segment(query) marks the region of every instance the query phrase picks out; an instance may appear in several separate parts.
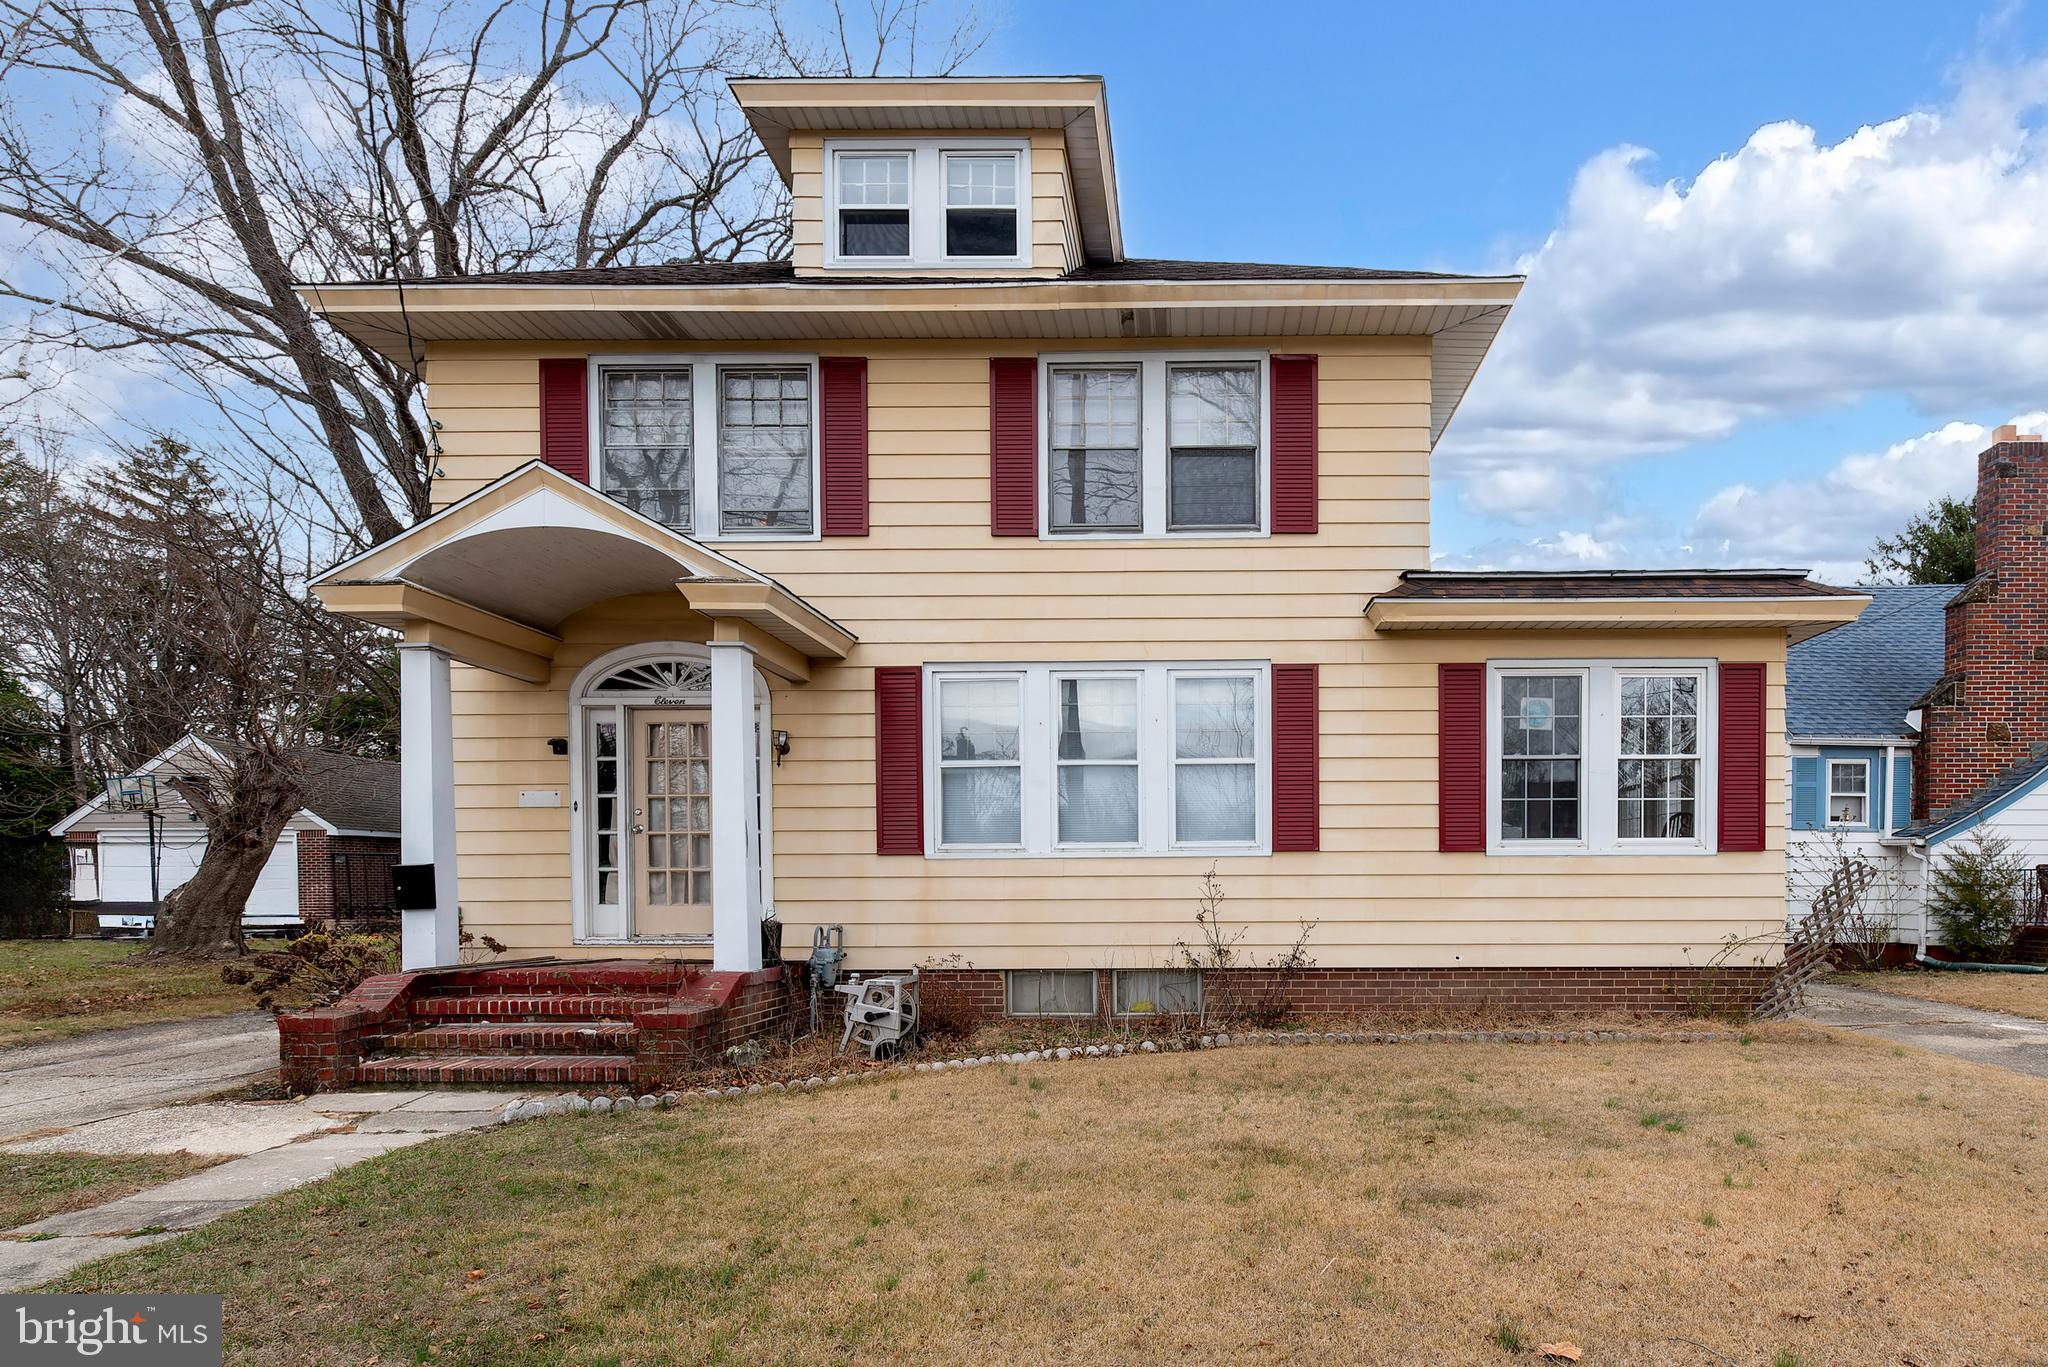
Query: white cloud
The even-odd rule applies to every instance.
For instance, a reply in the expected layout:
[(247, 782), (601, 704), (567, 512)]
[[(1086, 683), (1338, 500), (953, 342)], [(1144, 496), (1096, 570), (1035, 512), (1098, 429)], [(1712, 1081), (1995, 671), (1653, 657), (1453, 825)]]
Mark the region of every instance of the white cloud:
[(2038, 122), (2048, 103), (2048, 65), (1971, 73), (1948, 105), (1861, 129), (1830, 146), (1800, 123), (1773, 122), (1687, 180), (1651, 180), (1648, 151), (1620, 146), (1582, 166), (1558, 226), (1538, 250), (1516, 264), (1530, 276), (1522, 299), (1439, 452), (1439, 469), (1463, 482), (1466, 501), (1492, 516), (1544, 523), (1598, 491), (1604, 469), (1627, 458), (1725, 437), (1744, 422), (1843, 405), (1875, 392), (1898, 393), (1931, 414), (2018, 408), (2039, 400), (2048, 355), (2048, 160)]

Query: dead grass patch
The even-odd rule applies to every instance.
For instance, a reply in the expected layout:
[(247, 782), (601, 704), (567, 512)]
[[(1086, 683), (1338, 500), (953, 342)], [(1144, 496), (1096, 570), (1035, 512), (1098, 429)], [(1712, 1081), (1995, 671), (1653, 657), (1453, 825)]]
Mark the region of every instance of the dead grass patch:
[[(156, 1247), (72, 1275), (61, 1288), (217, 1292), (227, 1296), (229, 1361), (265, 1365), (416, 1361), (513, 1367), (691, 1362), (1491, 1362), (1555, 1339), (1583, 1345), (1586, 1363), (1654, 1363), (1733, 1362), (2002, 1362), (2036, 1339), (2048, 1297), (2048, 1223), (2041, 1214), (2048, 1083), (1918, 1054), (1910, 1071), (1874, 1042), (1788, 1028), (1757, 1031), (1749, 1043), (1261, 1049), (906, 1076), (864, 1086), (613, 1119), (555, 1117), (401, 1150)], [(1639, 1123), (1650, 1111), (1684, 1117), (1679, 1131)]]
[(1978, 1009), (2003, 1012), (2048, 1022), (2048, 974), (2014, 974), (1912, 969), (1897, 970), (1838, 974), (1826, 979), (1828, 983)]
[(160, 963), (145, 959), (143, 943), (94, 940), (10, 941), (0, 945), (0, 1048), (59, 1039), (96, 1030), (250, 1010), (253, 1005), (247, 992), (221, 982), (219, 963)]
[(111, 1156), (79, 1153), (0, 1154), (0, 1233), (52, 1215), (86, 1208), (200, 1171), (223, 1161), (220, 1157), (185, 1153)]

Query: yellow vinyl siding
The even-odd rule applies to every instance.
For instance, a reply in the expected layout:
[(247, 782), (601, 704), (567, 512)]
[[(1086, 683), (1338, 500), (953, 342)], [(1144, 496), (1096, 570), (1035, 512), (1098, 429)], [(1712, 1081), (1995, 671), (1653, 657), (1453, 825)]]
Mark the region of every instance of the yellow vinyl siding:
[[(789, 945), (802, 946), (817, 922), (843, 922), (856, 968), (884, 968), (955, 953), (983, 968), (1154, 965), (1192, 931), (1196, 882), (1213, 861), (1227, 892), (1226, 919), (1250, 926), (1249, 945), (1277, 948), (1312, 919), (1311, 951), (1323, 966), (1703, 965), (1725, 937), (1759, 934), (1783, 917), (1783, 644), (1780, 632), (1641, 631), (1370, 634), (1362, 615), (1367, 598), (1429, 560), (1428, 339), (1281, 337), (1223, 345), (1320, 355), (1320, 534), (1209, 540), (1038, 541), (988, 533), (987, 358), (1036, 353), (1034, 342), (819, 344), (817, 353), (869, 356), (871, 536), (719, 547), (776, 579), (859, 636), (850, 660), (818, 665), (808, 685), (773, 684), (773, 726), (791, 732), (793, 751), (773, 772), (775, 890)], [(901, 663), (1220, 659), (1320, 664), (1322, 851), (1268, 856), (926, 859), (874, 855), (873, 666)], [(1445, 660), (1602, 657), (1761, 660), (1769, 663), (1768, 852), (1707, 857), (1494, 857), (1436, 852), (1436, 663)], [(603, 603), (569, 620), (547, 688), (455, 667), (457, 818), (465, 929), (494, 935), (516, 953), (617, 954), (570, 944), (569, 809), (519, 809), (520, 789), (568, 787), (568, 760), (549, 754), (547, 739), (568, 734), (567, 688), (597, 654), (638, 641), (703, 639), (705, 627), (676, 594)], [(434, 498), (443, 506), (537, 455), (537, 358), (613, 348), (485, 342), (432, 348), (427, 373), (446, 451)]]

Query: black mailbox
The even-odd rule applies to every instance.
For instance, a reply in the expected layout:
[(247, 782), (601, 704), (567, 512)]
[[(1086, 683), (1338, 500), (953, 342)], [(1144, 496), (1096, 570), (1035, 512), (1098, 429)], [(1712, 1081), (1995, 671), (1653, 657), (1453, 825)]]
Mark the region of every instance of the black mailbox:
[(431, 863), (397, 864), (393, 866), (394, 904), (400, 911), (433, 910), (437, 908), (434, 871), (435, 866)]

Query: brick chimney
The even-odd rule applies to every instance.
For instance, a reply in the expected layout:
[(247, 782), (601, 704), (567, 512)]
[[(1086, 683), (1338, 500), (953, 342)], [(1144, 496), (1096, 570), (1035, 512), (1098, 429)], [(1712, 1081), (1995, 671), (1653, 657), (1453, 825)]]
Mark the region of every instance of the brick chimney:
[(1976, 577), (1946, 608), (1944, 675), (1923, 701), (1922, 738), (1916, 771), (1916, 815), (1933, 815), (1968, 797), (2048, 741), (2048, 442), (2007, 425), (1995, 430), (1991, 445), (1979, 455), (1976, 499)]

